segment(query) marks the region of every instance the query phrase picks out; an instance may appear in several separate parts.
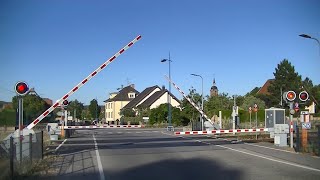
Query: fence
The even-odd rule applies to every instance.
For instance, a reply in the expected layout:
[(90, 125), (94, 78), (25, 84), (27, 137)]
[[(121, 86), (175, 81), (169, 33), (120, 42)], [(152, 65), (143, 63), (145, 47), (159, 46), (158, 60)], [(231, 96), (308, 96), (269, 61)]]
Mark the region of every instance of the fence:
[(25, 173), (32, 169), (32, 168), (39, 160), (43, 159), (43, 131), (34, 134), (30, 134), (27, 136), (22, 136), (21, 138), (17, 137), (11, 137), (10, 139), (2, 141), (0, 144), (1, 145), (0, 150), (0, 169), (1, 173), (0, 178), (1, 179), (11, 178), (12, 179), (17, 175)]
[(309, 130), (304, 129), (304, 131), (301, 127), (301, 125), (296, 125), (294, 138), (295, 148), (296, 152), (309, 153), (313, 154), (314, 155), (320, 156), (320, 124), (316, 125), (313, 126), (315, 127)]

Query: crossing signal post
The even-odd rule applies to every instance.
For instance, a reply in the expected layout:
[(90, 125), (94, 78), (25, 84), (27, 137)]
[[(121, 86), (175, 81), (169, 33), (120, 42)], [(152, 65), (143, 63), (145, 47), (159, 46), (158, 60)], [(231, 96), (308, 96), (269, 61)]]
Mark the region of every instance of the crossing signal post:
[(64, 120), (62, 124), (61, 136), (64, 137), (67, 135), (66, 131), (68, 131), (64, 129), (64, 126), (68, 126), (67, 125), (68, 116), (67, 118), (68, 114), (67, 111), (67, 107), (69, 103), (69, 102), (68, 100), (64, 100), (61, 104), (60, 106), (62, 111), (63, 111), (64, 116)]
[[(20, 81), (16, 83), (14, 89), (18, 97), (18, 133), (20, 138), (22, 138), (22, 132), (21, 132), (23, 125), (23, 96), (27, 94), (29, 91), (29, 87), (27, 83), (22, 81)], [(20, 145), (21, 147), (21, 144)]]
[(288, 104), (290, 108), (290, 147), (293, 148), (293, 115), (296, 114), (294, 113), (299, 111), (299, 104), (296, 100), (296, 99), (300, 100), (300, 104), (305, 102), (309, 99), (309, 95), (307, 91), (304, 91), (300, 92), (298, 97), (298, 99), (295, 91), (288, 91), (283, 94), (283, 98)]

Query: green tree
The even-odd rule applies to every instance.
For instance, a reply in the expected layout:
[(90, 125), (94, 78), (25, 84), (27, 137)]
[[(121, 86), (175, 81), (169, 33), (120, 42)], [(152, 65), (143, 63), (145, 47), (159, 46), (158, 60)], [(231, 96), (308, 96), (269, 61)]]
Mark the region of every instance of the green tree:
[(96, 99), (94, 99), (90, 101), (90, 104), (88, 108), (89, 108), (89, 112), (92, 118), (98, 118), (101, 111), (101, 108), (98, 104), (98, 103)]
[(136, 115), (135, 111), (131, 108), (123, 108), (122, 110), (121, 108), (120, 115), (121, 115), (125, 117), (136, 117)]
[(75, 100), (70, 102), (67, 108), (68, 111), (70, 111), (72, 116), (75, 115), (72, 113), (76, 113), (76, 118), (78, 119), (82, 119), (82, 112), (84, 108), (84, 107), (83, 103), (79, 102), (76, 98)]
[(240, 107), (241, 107), (242, 103), (243, 104), (245, 97), (240, 95), (237, 95), (236, 100), (236, 105)]
[[(26, 94), (28, 95), (23, 96), (23, 101), (24, 119), (24, 124), (28, 124), (30, 123), (48, 108), (48, 106), (44, 100), (40, 97), (36, 95), (32, 95)], [(13, 108), (16, 109), (18, 108), (18, 96), (15, 96), (12, 98)], [(49, 118), (45, 118), (44, 121), (48, 121)], [(51, 112), (50, 117), (52, 114)]]
[(243, 110), (247, 111), (249, 107), (252, 107), (253, 109), (254, 104), (257, 104), (258, 105), (258, 109), (265, 109), (265, 102), (260, 99), (250, 95), (250, 96), (245, 97), (244, 100), (243, 104), (240, 106)]
[(271, 99), (273, 105), (276, 106), (279, 104), (281, 96), (281, 88), (283, 92), (291, 90), (292, 90), (296, 92), (300, 92), (301, 82), (301, 77), (295, 70), (294, 66), (286, 59), (282, 60), (275, 70), (274, 75), (275, 79), (270, 85), (268, 89), (268, 91), (272, 97), (275, 97), (275, 99)]
[[(183, 98), (183, 99), (180, 106), (182, 109), (182, 115), (181, 113), (183, 119), (187, 119), (186, 121), (190, 122), (190, 120), (193, 120), (197, 118), (199, 113), (198, 112), (190, 103), (186, 98)], [(199, 103), (201, 109), (201, 95), (199, 93), (198, 94), (194, 88), (190, 88), (192, 89), (189, 89), (189, 94), (186, 96), (189, 98), (195, 103), (198, 105)]]
[(212, 116), (217, 114), (218, 111), (223, 110), (231, 110), (233, 105), (233, 101), (229, 96), (228, 98), (228, 94), (222, 93), (217, 96), (213, 96), (208, 98), (208, 100), (205, 104), (205, 111), (209, 117), (213, 117)]
[(150, 124), (161, 123), (165, 122), (167, 121), (168, 111), (168, 105), (166, 104), (162, 104), (158, 107), (153, 109), (151, 109), (150, 113), (149, 122)]
[(246, 96), (251, 96), (249, 95), (256, 96), (257, 92), (259, 91), (261, 87), (255, 87), (255, 88), (250, 91), (250, 92), (245, 95)]
[[(159, 105), (157, 108), (155, 108), (150, 110), (149, 122), (150, 124), (161, 123), (168, 123), (168, 103), (164, 104)], [(183, 117), (181, 112), (179, 108), (173, 107), (171, 107), (172, 117), (172, 124), (174, 124), (176, 126), (182, 125), (186, 125), (189, 121), (189, 120)]]

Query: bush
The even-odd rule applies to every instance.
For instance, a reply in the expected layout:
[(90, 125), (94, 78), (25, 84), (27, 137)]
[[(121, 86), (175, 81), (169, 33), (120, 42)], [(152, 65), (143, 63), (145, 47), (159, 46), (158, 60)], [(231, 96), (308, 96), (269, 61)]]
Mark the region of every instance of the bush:
[(4, 109), (4, 110), (0, 112), (0, 125), (3, 126), (15, 126), (16, 122), (16, 111), (13, 109)]

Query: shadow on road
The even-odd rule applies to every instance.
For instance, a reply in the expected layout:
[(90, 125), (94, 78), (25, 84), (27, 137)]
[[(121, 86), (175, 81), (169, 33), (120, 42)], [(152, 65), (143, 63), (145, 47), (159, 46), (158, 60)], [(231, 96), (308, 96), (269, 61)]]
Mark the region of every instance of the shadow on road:
[(121, 170), (110, 175), (111, 179), (123, 180), (128, 179), (138, 180), (145, 179), (159, 180), (168, 179), (238, 179), (243, 179), (243, 173), (239, 170), (230, 168), (226, 166), (227, 165), (216, 161), (199, 158), (191, 158), (193, 159), (182, 160), (178, 159), (166, 160), (158, 162), (147, 164), (129, 169), (125, 170)]

